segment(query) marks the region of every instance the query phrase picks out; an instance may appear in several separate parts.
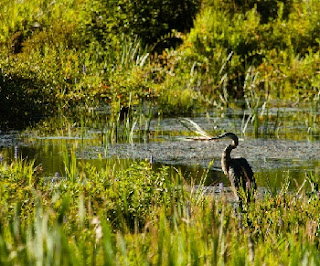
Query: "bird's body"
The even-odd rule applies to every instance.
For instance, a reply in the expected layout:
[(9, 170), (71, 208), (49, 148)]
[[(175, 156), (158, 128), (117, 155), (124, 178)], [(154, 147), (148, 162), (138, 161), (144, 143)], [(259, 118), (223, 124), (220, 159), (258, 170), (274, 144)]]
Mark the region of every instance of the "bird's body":
[(223, 172), (227, 176), (230, 181), (231, 185), (236, 191), (237, 196), (239, 196), (239, 189), (242, 187), (246, 195), (248, 201), (250, 201), (250, 197), (252, 193), (256, 190), (256, 184), (253, 171), (251, 167), (245, 158), (231, 158), (231, 151), (238, 146), (238, 137), (233, 133), (226, 133), (217, 137), (214, 137), (211, 139), (215, 140), (223, 138), (229, 138), (233, 141), (225, 149), (222, 154), (221, 160), (221, 164)]

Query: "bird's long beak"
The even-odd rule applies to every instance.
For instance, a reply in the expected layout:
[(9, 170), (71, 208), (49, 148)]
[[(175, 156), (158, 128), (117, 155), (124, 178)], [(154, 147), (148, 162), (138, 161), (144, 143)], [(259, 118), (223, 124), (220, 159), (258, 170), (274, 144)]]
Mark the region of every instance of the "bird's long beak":
[(213, 137), (209, 140), (212, 141), (216, 142), (221, 138), (215, 137)]
[(222, 136), (218, 136), (216, 137), (212, 137), (211, 140), (217, 141), (218, 140), (224, 137)]

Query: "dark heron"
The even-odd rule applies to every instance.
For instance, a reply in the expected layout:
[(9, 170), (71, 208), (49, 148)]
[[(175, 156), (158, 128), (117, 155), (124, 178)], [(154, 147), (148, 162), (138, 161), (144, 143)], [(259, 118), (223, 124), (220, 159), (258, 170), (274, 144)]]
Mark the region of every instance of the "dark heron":
[[(220, 139), (227, 138), (231, 139), (233, 141), (225, 149), (222, 155), (221, 161), (222, 169), (224, 173), (229, 179), (232, 187), (235, 193), (236, 197), (240, 199), (240, 203), (244, 199), (248, 202), (250, 201), (257, 187), (255, 181), (254, 174), (251, 167), (245, 158), (231, 158), (230, 154), (232, 150), (238, 146), (238, 137), (233, 133), (229, 132), (216, 137), (214, 137), (205, 132), (200, 126), (190, 119), (184, 118), (186, 119), (180, 120), (181, 124), (190, 130), (202, 136), (198, 137), (184, 138), (184, 140), (201, 141), (215, 141)], [(245, 195), (243, 198), (242, 188)]]
[(247, 201), (250, 201), (250, 198), (256, 189), (256, 184), (253, 171), (251, 167), (245, 158), (231, 158), (230, 154), (232, 150), (238, 146), (238, 137), (233, 133), (228, 132), (219, 136), (210, 138), (213, 140), (216, 140), (224, 138), (230, 138), (232, 141), (224, 150), (222, 154), (221, 163), (223, 172), (227, 176), (231, 183), (231, 185), (236, 191), (237, 196), (241, 199), (243, 198), (239, 192), (239, 189), (242, 187), (246, 195)]

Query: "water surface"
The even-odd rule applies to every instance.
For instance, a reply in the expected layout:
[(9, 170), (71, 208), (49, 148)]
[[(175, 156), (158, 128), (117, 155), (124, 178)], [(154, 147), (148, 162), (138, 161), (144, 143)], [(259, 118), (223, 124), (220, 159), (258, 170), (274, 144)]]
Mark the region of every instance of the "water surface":
[[(214, 142), (204, 141), (183, 141), (186, 136), (194, 135), (180, 123), (181, 117), (171, 117), (173, 118), (152, 119), (148, 126), (148, 138), (141, 139), (135, 133), (138, 127), (133, 131), (133, 138), (131, 143), (107, 143), (103, 137), (101, 128), (90, 127), (80, 131), (86, 134), (51, 135), (41, 136), (11, 132), (0, 135), (0, 152), (3, 160), (10, 161), (21, 157), (27, 159), (34, 159), (36, 164), (42, 164), (45, 176), (52, 176), (57, 172), (64, 176), (63, 154), (68, 149), (72, 149), (76, 154), (78, 162), (89, 162), (102, 168), (107, 160), (121, 160), (124, 167), (134, 160), (152, 160), (155, 169), (164, 165), (168, 165), (182, 172), (187, 180), (196, 181), (207, 175), (206, 185), (223, 183), (227, 186), (229, 182), (222, 172), (220, 162), (221, 154), (229, 141), (223, 140)], [(274, 108), (260, 114), (258, 121), (253, 119), (249, 111), (228, 109), (224, 111), (213, 111), (204, 113), (200, 113), (190, 118), (210, 134), (215, 135), (228, 131), (236, 133), (240, 139), (238, 148), (232, 152), (232, 157), (245, 157), (251, 165), (255, 173), (258, 185), (263, 186), (269, 185), (280, 186), (288, 177), (302, 183), (306, 175), (318, 174), (320, 167), (320, 152), (319, 129), (318, 124), (319, 112), (310, 113), (310, 109)], [(142, 124), (139, 130), (146, 130)], [(296, 186), (294, 181), (291, 186)]]

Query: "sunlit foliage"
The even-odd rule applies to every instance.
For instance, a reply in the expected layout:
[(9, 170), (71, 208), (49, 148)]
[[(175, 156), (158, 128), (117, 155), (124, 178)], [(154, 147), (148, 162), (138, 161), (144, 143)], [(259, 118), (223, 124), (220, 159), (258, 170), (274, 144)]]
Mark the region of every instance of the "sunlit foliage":
[(89, 107), (101, 105), (107, 105), (118, 110), (127, 109), (129, 105), (141, 105), (147, 102), (159, 107), (159, 113), (187, 113), (199, 106), (227, 106), (234, 103), (243, 105), (246, 94), (252, 91), (264, 102), (277, 99), (280, 104), (313, 102), (319, 98), (319, 1), (308, 1), (272, 0), (268, 1), (208, 0), (200, 2), (195, 0), (167, 1), (106, 1), (100, 0), (32, 1), (2, 1), (0, 5), (0, 63), (1, 109), (6, 115), (5, 122), (9, 128), (13, 125), (8, 122), (17, 117), (22, 117), (21, 128), (36, 118), (81, 106)]
[(319, 238), (320, 228), (319, 211), (318, 178), (314, 175), (305, 180), (311, 184), (310, 188), (302, 187), (290, 193), (284, 183), (281, 190), (273, 195), (269, 194), (246, 207), (246, 212), (239, 213), (223, 194), (219, 196), (205, 195), (187, 184), (180, 174), (165, 167), (159, 170), (153, 170), (150, 162), (134, 163), (128, 168), (123, 170), (115, 170), (114, 166), (107, 164), (104, 170), (98, 170), (93, 166), (88, 164), (78, 167), (73, 180), (68, 177), (41, 177), (41, 167), (19, 160), (6, 165), (3, 161), (0, 165), (0, 261), (2, 265), (23, 264), (37, 264), (56, 265), (69, 264), (84, 265), (91, 264), (98, 265), (177, 264), (181, 265), (260, 264), (266, 265), (285, 264), (319, 264)]

